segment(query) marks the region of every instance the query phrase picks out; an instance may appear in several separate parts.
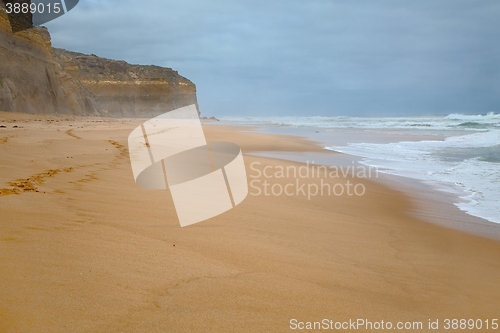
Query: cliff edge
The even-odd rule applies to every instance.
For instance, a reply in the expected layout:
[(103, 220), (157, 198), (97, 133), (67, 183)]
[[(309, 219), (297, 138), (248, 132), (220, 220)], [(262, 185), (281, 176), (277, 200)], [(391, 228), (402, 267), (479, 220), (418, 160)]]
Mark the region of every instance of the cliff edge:
[(186, 105), (197, 104), (196, 87), (192, 82), (181, 76), (174, 70), (157, 66), (132, 65), (124, 62), (58, 49), (52, 47), (48, 30), (42, 26), (15, 32), (0, 0), (0, 110), (16, 112), (83, 115), (122, 117), (152, 117)]
[(119, 61), (102, 58), (92, 55), (86, 55), (61, 49), (53, 48), (53, 57), (66, 73), (77, 79), (84, 87), (90, 91), (102, 115), (130, 117), (155, 116), (180, 107), (192, 104), (197, 104), (195, 85), (172, 69), (155, 66), (131, 65), (124, 61)]

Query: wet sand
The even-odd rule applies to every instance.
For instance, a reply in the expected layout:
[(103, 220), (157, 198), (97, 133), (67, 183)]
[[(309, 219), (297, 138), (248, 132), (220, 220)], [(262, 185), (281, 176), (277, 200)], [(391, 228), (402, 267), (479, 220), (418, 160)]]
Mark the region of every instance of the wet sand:
[[(143, 120), (43, 116), (0, 113), (0, 132), (0, 332), (289, 332), (291, 318), (306, 322), (323, 320), (346, 321), (362, 318), (373, 321), (422, 321), (425, 329), (429, 319), (440, 319), (441, 331), (446, 318), (495, 319), (500, 314), (500, 242), (433, 225), (413, 216), (415, 206), (408, 196), (399, 191), (366, 179), (323, 179), (332, 186), (350, 181), (367, 188), (363, 196), (316, 196), (310, 199), (303, 195), (253, 195), (255, 188), (240, 205), (224, 214), (185, 228), (180, 228), (169, 191), (144, 190), (134, 184), (127, 149), (127, 134)], [(302, 167), (300, 163), (247, 155), (257, 151), (321, 152), (322, 148), (311, 141), (294, 137), (241, 132), (235, 128), (206, 124), (204, 129), (209, 141), (231, 141), (242, 147), (249, 176), (256, 176), (255, 168)], [(270, 182), (284, 186), (296, 179), (273, 177)], [(267, 180), (263, 176), (249, 180)]]

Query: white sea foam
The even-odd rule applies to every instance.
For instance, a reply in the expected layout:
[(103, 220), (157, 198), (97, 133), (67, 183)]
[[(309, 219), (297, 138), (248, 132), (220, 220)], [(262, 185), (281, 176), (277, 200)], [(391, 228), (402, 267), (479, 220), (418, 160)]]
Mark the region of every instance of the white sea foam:
[[(325, 132), (348, 128), (375, 129), (382, 134), (384, 130), (393, 135), (396, 128), (399, 134), (406, 134), (414, 138), (419, 135), (431, 135), (446, 139), (438, 141), (400, 142), (385, 143), (351, 142), (346, 139), (346, 145), (326, 147), (330, 149), (361, 157), (364, 164), (378, 167), (385, 172), (421, 180), (439, 189), (456, 195), (456, 205), (462, 210), (472, 215), (484, 218), (492, 222), (500, 223), (500, 206), (497, 199), (500, 192), (500, 114), (490, 113), (482, 115), (474, 115), (452, 114), (445, 116), (403, 117), (349, 117), (345, 116), (335, 117), (253, 117), (223, 118), (222, 123), (287, 128), (318, 128)], [(369, 135), (363, 135), (368, 141), (370, 141)]]
[(290, 127), (340, 128), (352, 128), (403, 129), (407, 128), (422, 129), (448, 129), (483, 130), (491, 128), (496, 128), (500, 129), (500, 114), (489, 113), (485, 115), (469, 115), (451, 114), (447, 116), (394, 117), (349, 117), (345, 116), (329, 117), (321, 117), (317, 116), (311, 117), (225, 117), (221, 118), (222, 121), (231, 124)]
[(445, 117), (445, 119), (465, 121), (496, 121), (500, 121), (500, 114), (496, 114), (492, 112), (489, 113), (485, 115), (476, 115), (456, 114), (451, 114)]
[(378, 167), (383, 172), (421, 180), (441, 190), (453, 193), (457, 195), (456, 205), (462, 210), (472, 215), (486, 219), (492, 222), (500, 223), (500, 207), (497, 202), (498, 193), (500, 193), (500, 143), (500, 130), (491, 130), (489, 131), (447, 138), (443, 141), (400, 142), (387, 144), (355, 143), (344, 146), (326, 147), (328, 149), (362, 157), (364, 164)]

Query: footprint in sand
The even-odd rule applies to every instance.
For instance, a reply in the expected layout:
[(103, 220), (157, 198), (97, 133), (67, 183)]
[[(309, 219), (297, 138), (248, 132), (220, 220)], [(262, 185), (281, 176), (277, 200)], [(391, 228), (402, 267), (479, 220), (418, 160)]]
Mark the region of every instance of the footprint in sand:
[(70, 129), (65, 132), (68, 135), (77, 139), (81, 139), (82, 138), (73, 133), (73, 130), (75, 129)]
[(5, 137), (1, 137), (0, 139), (0, 143), (6, 143), (8, 142), (10, 138), (15, 137), (13, 136), (7, 136)]
[[(18, 194), (26, 192), (39, 192), (38, 187), (36, 186), (43, 184), (46, 178), (49, 178), (54, 176), (61, 172), (60, 168), (53, 170), (48, 170), (44, 172), (36, 174), (28, 178), (24, 179), (19, 179), (15, 181), (6, 183), (12, 188), (6, 188), (0, 189), (0, 196), (2, 196), (14, 194)], [(61, 170), (67, 172), (73, 171), (73, 167)]]

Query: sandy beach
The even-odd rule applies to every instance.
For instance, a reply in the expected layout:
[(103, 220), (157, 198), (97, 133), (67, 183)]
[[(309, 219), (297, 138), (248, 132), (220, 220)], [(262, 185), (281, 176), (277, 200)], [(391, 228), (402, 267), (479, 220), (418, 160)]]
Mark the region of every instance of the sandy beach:
[[(331, 186), (348, 181), (364, 185), (364, 195), (317, 195), (309, 199), (303, 195), (253, 195), (254, 191), (237, 207), (215, 218), (184, 228), (180, 228), (169, 191), (143, 190), (134, 183), (127, 148), (127, 138), (131, 130), (144, 121), (139, 119), (91, 118), (0, 113), (0, 162), (0, 332), (290, 332), (293, 318), (297, 322), (367, 320), (373, 322), (422, 322), (422, 331), (428, 331), (428, 322), (438, 320), (442, 332), (446, 319), (489, 320), (500, 319), (500, 242), (431, 224), (408, 213), (414, 208), (412, 200), (401, 192), (370, 180), (347, 177), (323, 179)], [(304, 166), (294, 162), (247, 155), (259, 151), (324, 152), (322, 147), (311, 141), (291, 136), (254, 133), (250, 130), (206, 123), (203, 127), (208, 140), (234, 142), (242, 148), (249, 179), (264, 181), (264, 175), (257, 177), (251, 166), (273, 169)], [(293, 179), (276, 177), (269, 181), (285, 186)]]

